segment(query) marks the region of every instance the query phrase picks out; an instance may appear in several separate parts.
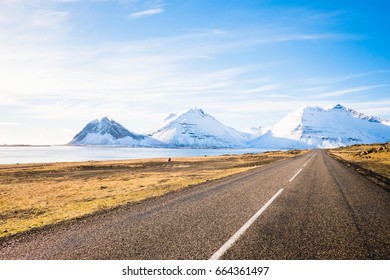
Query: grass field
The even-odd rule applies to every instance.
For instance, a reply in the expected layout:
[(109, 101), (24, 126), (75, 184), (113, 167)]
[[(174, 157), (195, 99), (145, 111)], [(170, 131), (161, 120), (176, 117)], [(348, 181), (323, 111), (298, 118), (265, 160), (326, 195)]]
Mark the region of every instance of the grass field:
[(363, 145), (357, 145), (335, 149), (329, 151), (330, 155), (334, 157), (355, 170), (378, 185), (387, 190), (390, 191), (390, 142), (385, 144)]
[(6, 236), (38, 227), (82, 216), (100, 210), (107, 209), (130, 202), (136, 202), (152, 197), (156, 197), (210, 180), (214, 180), (251, 169), (258, 166), (304, 153), (304, 151), (290, 151), (288, 152), (270, 152), (262, 154), (231, 155), (212, 157), (175, 158), (170, 162), (165, 159), (69, 163), (32, 164), (0, 165), (0, 237)]
[(390, 179), (390, 143), (385, 144), (365, 145), (357, 145), (330, 150), (331, 154), (344, 160), (381, 175), (385, 177)]

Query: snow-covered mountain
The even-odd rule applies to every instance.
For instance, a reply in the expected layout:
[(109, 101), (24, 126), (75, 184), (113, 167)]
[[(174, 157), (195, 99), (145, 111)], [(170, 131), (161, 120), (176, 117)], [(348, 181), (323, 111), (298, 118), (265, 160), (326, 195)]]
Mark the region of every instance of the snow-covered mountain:
[(338, 105), (325, 108), (328, 110), (336, 109), (340, 110), (344, 110), (350, 114), (351, 115), (362, 119), (367, 120), (370, 122), (380, 123), (385, 125), (390, 126), (390, 120), (388, 120), (378, 117), (373, 116), (369, 116), (365, 114), (361, 113), (357, 111), (343, 106), (339, 104)]
[(330, 148), (349, 145), (365, 143), (367, 144), (372, 143), (385, 142), (390, 140), (390, 130), (389, 121), (379, 118), (366, 115), (338, 104), (338, 105), (325, 109), (318, 107), (303, 107), (293, 112), (274, 125), (271, 130), (260, 137), (249, 142), (249, 146), (272, 148)]
[(83, 130), (77, 134), (69, 144), (74, 145), (102, 145), (140, 147), (203, 148), (234, 148), (253, 147), (269, 149), (320, 148), (329, 148), (357, 144), (381, 143), (390, 141), (390, 120), (366, 115), (340, 105), (336, 105), (325, 109), (318, 107), (303, 107), (291, 113), (277, 123), (267, 131), (262, 128), (254, 128), (246, 133), (240, 132), (221, 123), (200, 109), (191, 109), (180, 115), (172, 114), (167, 117), (159, 128), (146, 135), (137, 134), (128, 130), (118, 123), (106, 117), (100, 120), (95, 120), (87, 124)]
[(245, 143), (248, 139), (241, 133), (234, 129), (226, 126), (218, 121), (213, 117), (205, 113), (202, 109), (193, 108), (178, 116), (171, 115), (162, 126), (148, 135), (166, 144), (170, 147), (208, 148), (233, 148), (244, 147)]
[(99, 145), (120, 146), (143, 147), (159, 147), (164, 146), (164, 144), (154, 139), (147, 136), (135, 133), (128, 130), (120, 124), (111, 119), (111, 120), (107, 117), (105, 117), (100, 120), (95, 120), (90, 122), (85, 126), (83, 130), (76, 135), (70, 143), (72, 145)]
[(269, 131), (269, 129), (264, 127), (258, 126), (260, 127), (252, 127), (248, 129), (242, 131), (242, 132), (248, 139), (249, 140), (255, 139), (263, 135), (267, 132)]

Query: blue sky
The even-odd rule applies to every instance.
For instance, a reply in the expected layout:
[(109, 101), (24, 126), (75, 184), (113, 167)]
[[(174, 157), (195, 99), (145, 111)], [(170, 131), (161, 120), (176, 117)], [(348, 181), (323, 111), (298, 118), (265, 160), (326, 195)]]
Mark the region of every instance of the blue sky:
[(228, 126), (241, 130), (254, 126), (270, 126), (291, 111), (306, 105), (324, 107), (339, 103), (365, 113), (390, 119), (390, 25), (388, 1), (248, 1), (190, 0), (186, 1), (146, 0), (0, 0), (0, 144), (28, 143), (33, 144), (67, 143), (88, 121), (108, 115), (134, 132), (143, 133), (155, 128), (170, 112), (179, 112), (191, 107), (200, 107)]

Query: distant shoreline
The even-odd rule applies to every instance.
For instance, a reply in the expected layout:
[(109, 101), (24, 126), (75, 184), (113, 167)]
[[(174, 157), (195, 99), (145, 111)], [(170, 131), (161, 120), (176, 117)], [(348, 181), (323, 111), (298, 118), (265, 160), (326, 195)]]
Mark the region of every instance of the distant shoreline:
[(0, 148), (0, 164), (46, 163), (55, 162), (78, 162), (93, 161), (116, 160), (138, 159), (147, 158), (166, 158), (179, 157), (202, 156), (210, 156), (228, 154), (262, 153), (268, 151), (267, 149), (183, 149), (155, 148), (116, 147), (78, 146), (73, 146), (65, 145), (61, 146), (53, 145), (44, 146), (14, 145), (2, 145)]
[(14, 144), (10, 145), (4, 144), (2, 145), (0, 145), (0, 147), (50, 147), (53, 145), (36, 145), (20, 144)]

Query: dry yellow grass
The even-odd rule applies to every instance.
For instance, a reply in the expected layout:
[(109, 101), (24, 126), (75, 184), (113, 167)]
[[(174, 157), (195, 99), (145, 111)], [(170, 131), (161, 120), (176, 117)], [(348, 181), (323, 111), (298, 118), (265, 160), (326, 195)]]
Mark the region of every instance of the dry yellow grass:
[(390, 143), (385, 144), (365, 145), (357, 145), (330, 150), (331, 153), (340, 158), (346, 161), (357, 165), (371, 171), (379, 174), (390, 179)]
[(210, 157), (174, 158), (171, 163), (164, 159), (71, 163), (4, 165), (0, 165), (0, 238), (30, 229), (85, 215), (99, 210), (106, 209), (130, 202), (135, 202), (151, 197), (155, 197), (193, 185), (227, 176), (278, 160), (293, 156), (302, 152), (274, 152), (256, 155), (245, 155)]

